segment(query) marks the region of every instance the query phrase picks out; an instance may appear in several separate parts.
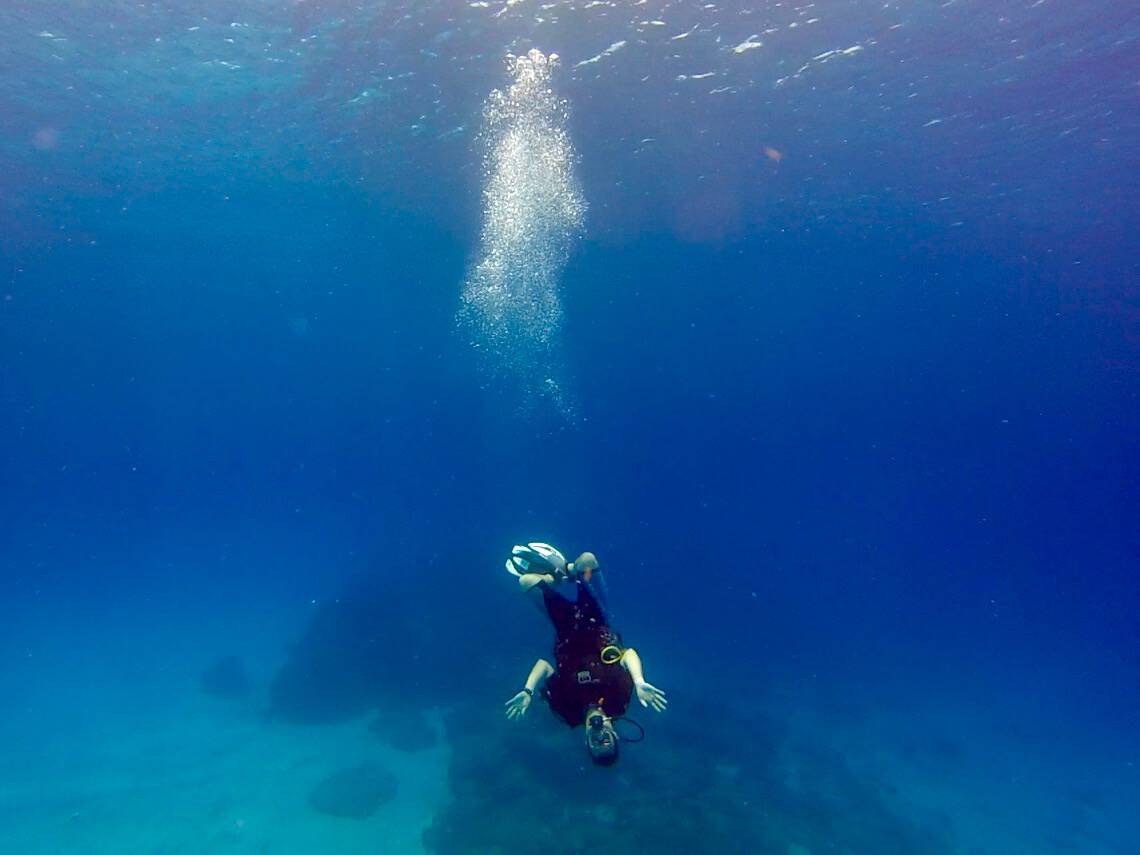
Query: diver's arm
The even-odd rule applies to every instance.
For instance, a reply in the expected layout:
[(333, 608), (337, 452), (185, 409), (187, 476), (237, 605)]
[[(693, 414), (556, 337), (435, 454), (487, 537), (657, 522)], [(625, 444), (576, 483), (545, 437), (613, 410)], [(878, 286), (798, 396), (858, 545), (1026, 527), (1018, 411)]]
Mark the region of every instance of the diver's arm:
[(633, 680), (638, 699), (643, 707), (652, 707), (655, 711), (660, 712), (666, 708), (667, 702), (664, 692), (645, 681), (643, 671), (642, 663), (636, 650), (630, 647), (625, 649), (620, 662)]
[(525, 684), (525, 688), (533, 693), (545, 685), (546, 680), (554, 673), (554, 668), (547, 660), (539, 658), (533, 666)]
[(505, 704), (507, 717), (512, 720), (523, 716), (529, 707), (535, 693), (554, 672), (553, 666), (544, 659), (538, 659), (532, 668), (526, 681), (524, 689), (519, 692)]

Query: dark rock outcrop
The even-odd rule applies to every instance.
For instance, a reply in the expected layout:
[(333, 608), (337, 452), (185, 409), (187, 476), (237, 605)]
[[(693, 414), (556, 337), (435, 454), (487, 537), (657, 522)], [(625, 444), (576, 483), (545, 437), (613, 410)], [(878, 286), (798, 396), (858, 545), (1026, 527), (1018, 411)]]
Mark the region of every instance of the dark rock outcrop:
[[(544, 653), (545, 643), (516, 642), (511, 635), (524, 620), (513, 620), (488, 632), (488, 608), (464, 596), (465, 591), (426, 587), (419, 578), (392, 578), (354, 585), (337, 598), (320, 604), (302, 637), (290, 648), (289, 656), (269, 687), (271, 715), (292, 723), (317, 724), (347, 720), (379, 710), (386, 716), (394, 716), (489, 692), (493, 698), (525, 676), (529, 658)], [(502, 603), (494, 603), (495, 612), (515, 608), (514, 616), (528, 614), (507, 588)], [(510, 663), (510, 673), (502, 673), (504, 660)], [(518, 647), (528, 650), (523, 656), (515, 652)], [(547, 634), (536, 618), (533, 624)]]
[[(424, 847), (442, 855), (454, 853), (636, 852), (689, 853), (887, 852), (912, 855), (939, 855), (953, 850), (938, 828), (931, 828), (893, 807), (883, 795), (881, 782), (859, 778), (840, 757), (796, 742), (771, 720), (718, 707), (713, 718), (701, 718), (698, 710), (670, 709), (669, 715), (647, 720), (647, 741), (625, 746), (616, 767), (593, 767), (581, 745), (581, 730), (570, 732), (540, 707), (532, 711), (533, 720), (507, 727), (499, 710), (470, 707), (451, 714), (447, 730), (453, 753), (449, 770), (452, 797), (424, 832)], [(520, 801), (544, 806), (542, 811), (504, 810), (503, 805), (517, 805)]]

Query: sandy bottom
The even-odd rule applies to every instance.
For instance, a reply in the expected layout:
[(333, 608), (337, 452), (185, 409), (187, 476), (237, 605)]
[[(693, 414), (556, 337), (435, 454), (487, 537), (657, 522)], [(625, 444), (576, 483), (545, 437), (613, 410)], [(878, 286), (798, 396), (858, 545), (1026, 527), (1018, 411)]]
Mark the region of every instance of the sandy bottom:
[[(421, 852), (421, 835), (445, 789), (447, 757), (443, 748), (406, 755), (380, 745), (361, 722), (297, 732), (295, 728), (267, 726), (250, 718), (214, 710), (196, 709), (192, 718), (165, 725), (140, 726), (131, 733), (103, 730), (104, 747), (68, 745), (65, 739), (54, 744), (48, 768), (41, 763), (20, 777), (5, 775), (3, 848), (7, 852)], [(308, 792), (327, 774), (363, 762), (376, 762), (391, 770), (400, 780), (398, 796), (366, 820), (336, 818), (317, 813), (307, 803)]]
[[(1039, 855), (1126, 855), (1140, 850), (1140, 750), (1140, 731), (1124, 732), (1104, 726), (1093, 715), (1080, 720), (1068, 706), (1020, 693), (1010, 687), (964, 692), (960, 688), (903, 686), (890, 690), (828, 691), (825, 699), (816, 687), (802, 685), (773, 692), (763, 710), (788, 727), (792, 753), (825, 750), (840, 758), (862, 780), (875, 789), (897, 815), (942, 831), (952, 850), (965, 855), (1024, 853)], [(860, 698), (855, 705), (835, 704), (835, 697)]]
[[(262, 616), (231, 623), (218, 616), (193, 620), (153, 614), (146, 625), (109, 620), (80, 632), (74, 623), (26, 631), (5, 627), (0, 702), (0, 853), (400, 852), (422, 852), (422, 832), (448, 797), (448, 747), (442, 739), (431, 749), (406, 754), (390, 747), (369, 730), (370, 718), (323, 726), (297, 726), (266, 718), (265, 685), (307, 617), (300, 606), (292, 614), (267, 608)], [(767, 693), (762, 712), (788, 729), (792, 752), (830, 751), (889, 802), (893, 811), (926, 826), (942, 827), (954, 851), (964, 853), (1122, 853), (1139, 851), (1140, 737), (1076, 723), (1035, 697), (1000, 706), (991, 692), (973, 691), (986, 704), (963, 705), (961, 690), (886, 693), (857, 687), (842, 691), (788, 681), (786, 688)], [(316, 812), (308, 803), (309, 792), (328, 774), (367, 762), (387, 767), (399, 780), (398, 796), (365, 820), (336, 818)], [(258, 688), (251, 698), (235, 702), (208, 697), (198, 687), (199, 672), (218, 657), (238, 652), (245, 658)], [(676, 673), (667, 687), (676, 703), (667, 715), (683, 715), (686, 707), (715, 727), (716, 715), (685, 703), (684, 676)], [(668, 751), (645, 713), (649, 737), (638, 752)], [(838, 695), (860, 699), (854, 706), (836, 705)], [(442, 735), (441, 710), (429, 717)]]
[[(268, 720), (263, 685), (294, 629), (288, 620), (239, 648), (215, 627), (179, 630), (154, 625), (115, 635), (106, 625), (76, 645), (74, 631), (34, 635), (11, 647), (23, 653), (4, 677), (0, 709), (0, 853), (35, 853), (370, 852), (420, 853), (422, 833), (447, 790), (448, 751), (442, 738), (434, 748), (409, 753), (390, 748), (368, 729), (369, 719), (319, 726), (299, 726)], [(366, 820), (339, 818), (317, 812), (308, 803), (309, 793), (327, 774), (365, 763), (376, 763), (392, 771), (399, 781), (398, 795)], [(213, 658), (236, 650), (254, 654), (250, 669), (263, 687), (246, 700), (230, 701), (207, 696), (198, 689), (198, 674)], [(438, 713), (428, 716), (442, 734)]]

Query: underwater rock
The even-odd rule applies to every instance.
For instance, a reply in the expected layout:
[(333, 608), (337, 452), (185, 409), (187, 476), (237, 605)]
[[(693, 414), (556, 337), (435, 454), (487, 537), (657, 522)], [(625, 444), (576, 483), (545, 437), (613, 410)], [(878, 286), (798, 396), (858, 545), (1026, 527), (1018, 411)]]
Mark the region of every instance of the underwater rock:
[(291, 648), (289, 657), (270, 685), (270, 699), (273, 712), (294, 723), (326, 723), (344, 720), (364, 714), (380, 705), (387, 691), (410, 692), (414, 690), (416, 672), (402, 652), (418, 629), (409, 622), (403, 609), (399, 608), (402, 598), (385, 589), (358, 589), (319, 606), (302, 638)]
[(309, 796), (309, 803), (318, 812), (342, 818), (365, 819), (375, 813), (381, 806), (394, 798), (397, 791), (397, 780), (391, 772), (377, 764), (364, 764), (331, 774), (318, 783)]
[[(539, 708), (521, 724), (506, 726), (497, 711), (467, 705), (447, 717), (447, 737), (452, 750), (448, 774), (453, 798), (436, 814), (422, 838), (425, 848), (436, 853), (653, 852), (779, 853), (836, 851), (934, 855), (954, 851), (939, 832), (924, 828), (883, 800), (881, 783), (856, 776), (841, 757), (792, 743), (784, 728), (762, 716), (718, 708), (715, 728), (692, 716), (666, 716), (647, 722), (647, 742), (626, 746), (616, 767), (593, 767), (581, 746), (581, 729), (570, 732)], [(520, 795), (545, 809), (533, 811), (502, 810), (502, 805), (516, 804)], [(789, 787), (789, 763), (801, 768), (801, 786)]]
[(205, 693), (213, 696), (232, 699), (245, 698), (251, 692), (251, 682), (242, 660), (236, 656), (228, 656), (219, 660), (201, 674), (199, 682), (200, 689)]
[[(269, 691), (271, 715), (292, 723), (319, 724), (348, 720), (396, 704), (400, 710), (436, 706), (449, 695), (468, 696), (493, 687), (496, 691), (503, 681), (489, 679), (486, 674), (514, 649), (509, 630), (500, 634), (495, 643), (456, 667), (457, 656), (463, 656), (465, 639), (485, 636), (479, 603), (464, 598), (465, 591), (433, 593), (430, 604), (431, 620), (425, 620), (424, 594), (416, 578), (393, 578), (363, 582), (346, 589), (338, 598), (320, 603), (302, 637), (290, 648), (288, 658), (272, 680)], [(442, 687), (438, 675), (447, 674), (446, 689)]]

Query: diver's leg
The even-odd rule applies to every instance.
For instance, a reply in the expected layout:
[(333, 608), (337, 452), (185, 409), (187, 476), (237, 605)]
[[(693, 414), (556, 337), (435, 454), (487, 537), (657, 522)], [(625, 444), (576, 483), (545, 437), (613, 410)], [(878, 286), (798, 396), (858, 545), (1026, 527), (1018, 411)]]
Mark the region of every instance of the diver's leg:
[(524, 594), (538, 609), (544, 613), (548, 611), (547, 600), (552, 595), (560, 599), (564, 599), (554, 591), (554, 586), (558, 583), (554, 576), (547, 574), (525, 574), (519, 577), (519, 583), (520, 589)]
[(590, 588), (591, 593), (603, 612), (608, 616), (609, 610), (608, 599), (609, 595), (607, 587), (605, 574), (600, 570), (594, 570), (587, 583)]
[(537, 587), (542, 584), (552, 585), (556, 583), (555, 576), (548, 574), (527, 573), (518, 577), (520, 589), (525, 593), (533, 590)]
[(548, 585), (543, 585), (541, 594), (543, 607), (551, 621), (558, 637), (563, 639), (573, 629), (575, 604)]
[[(524, 589), (528, 598), (550, 619), (560, 638), (573, 625), (573, 612), (575, 604), (554, 590), (552, 582), (553, 577), (545, 576)], [(520, 585), (527, 577), (520, 578)]]
[(577, 601), (580, 609), (585, 616), (596, 619), (599, 623), (609, 624), (605, 606), (603, 580), (599, 572), (595, 571), (589, 581), (582, 578), (577, 579)]
[(519, 583), (520, 589), (536, 608), (544, 614), (548, 612), (545, 602), (544, 590), (549, 590), (555, 583), (554, 576), (547, 574), (537, 574), (531, 573), (519, 576)]

